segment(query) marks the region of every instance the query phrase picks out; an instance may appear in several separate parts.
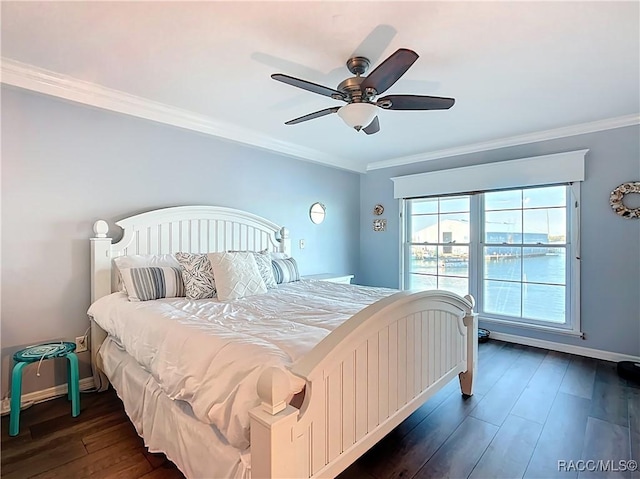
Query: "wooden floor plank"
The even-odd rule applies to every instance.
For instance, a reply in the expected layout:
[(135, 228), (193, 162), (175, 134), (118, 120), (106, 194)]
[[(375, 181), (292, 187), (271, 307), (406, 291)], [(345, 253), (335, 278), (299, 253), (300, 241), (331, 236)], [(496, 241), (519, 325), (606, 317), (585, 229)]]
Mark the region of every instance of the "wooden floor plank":
[(517, 401), (523, 391), (543, 360), (546, 354), (540, 354), (532, 347), (528, 354), (521, 354), (498, 380), (495, 384), (486, 394), (475, 409), (469, 414), (473, 417), (500, 426), (504, 421)]
[(621, 461), (628, 461), (630, 458), (629, 428), (625, 427), (595, 418), (589, 416), (587, 424), (582, 455), (582, 460), (587, 461), (614, 461), (611, 465), (611, 470), (605, 471), (584, 471), (579, 473), (579, 477), (587, 479), (614, 478), (627, 478), (631, 476), (630, 471), (621, 471), (617, 468)]
[(118, 464), (113, 465), (96, 475), (90, 476), (94, 479), (127, 479), (138, 478), (143, 475), (152, 471), (153, 469), (142, 453), (139, 453)]
[(590, 416), (617, 424), (623, 426), (628, 426), (628, 402), (627, 393), (629, 388), (617, 382), (608, 382), (602, 381), (596, 378), (593, 391), (592, 406), (590, 412)]
[(92, 453), (98, 450), (117, 443), (123, 440), (135, 439), (139, 438), (132, 424), (129, 421), (125, 422), (119, 423), (100, 431), (87, 435), (82, 438), (82, 441), (88, 453)]
[(595, 376), (598, 361), (594, 359), (580, 356), (574, 356), (571, 360), (568, 366), (559, 390), (565, 393), (571, 394), (588, 399), (592, 399)]
[(368, 473), (362, 466), (359, 462), (353, 464), (337, 477), (336, 479), (377, 479), (376, 477)]
[(32, 454), (17, 461), (2, 466), (2, 479), (22, 479), (29, 478), (43, 472), (52, 470), (58, 467), (64, 468), (68, 464), (80, 458), (87, 457), (87, 453), (81, 441), (77, 440), (60, 442), (46, 449), (40, 451), (36, 454)]
[(479, 459), (499, 429), (496, 425), (471, 417), (467, 417), (442, 446), (417, 473), (413, 478), (418, 479), (441, 478), (449, 477), (454, 478), (463, 478), (468, 477)]
[(144, 460), (142, 453), (143, 445), (141, 441), (125, 440), (121, 442), (107, 447), (69, 462), (63, 466), (50, 469), (34, 477), (33, 479), (53, 479), (66, 476), (78, 479), (102, 477), (103, 471), (115, 468), (115, 471), (121, 470), (115, 467), (122, 462), (127, 461), (134, 456), (141, 455)]
[[(142, 475), (139, 479), (184, 479), (184, 477), (180, 471), (175, 468), (159, 468), (161, 469), (156, 469), (146, 474)], [(370, 479), (363, 476), (362, 475), (362, 479)], [(361, 477), (359, 476), (350, 476), (353, 477)]]
[(474, 392), (481, 394), (486, 394), (522, 353), (524, 349), (515, 347), (513, 344), (506, 344), (500, 349), (500, 353), (495, 355), (491, 359), (484, 362), (479, 360), (478, 363), (478, 373), (474, 379)]
[(557, 393), (561, 385), (570, 361), (570, 356), (559, 353), (550, 351), (545, 357), (538, 369), (529, 382), (527, 386), (512, 409), (511, 414), (533, 421), (544, 424), (546, 420)]
[(535, 479), (561, 477), (566, 478), (577, 477), (577, 471), (558, 471), (558, 460), (577, 461), (581, 458), (583, 442), (591, 400), (564, 393), (558, 392), (552, 406), (547, 420), (540, 435), (538, 442), (526, 471), (524, 477)]
[(491, 477), (514, 478), (519, 478), (523, 476), (534, 450), (542, 430), (542, 425), (537, 423), (514, 415), (509, 415), (470, 475), (470, 479), (486, 479)]

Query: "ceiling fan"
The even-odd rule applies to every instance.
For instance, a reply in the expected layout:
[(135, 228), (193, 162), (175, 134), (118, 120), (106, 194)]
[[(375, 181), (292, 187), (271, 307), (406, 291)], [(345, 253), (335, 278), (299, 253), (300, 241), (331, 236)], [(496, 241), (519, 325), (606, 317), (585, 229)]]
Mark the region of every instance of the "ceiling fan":
[(401, 48), (391, 55), (379, 65), (367, 76), (361, 76), (368, 71), (370, 63), (367, 58), (358, 56), (350, 58), (345, 65), (354, 76), (343, 81), (334, 89), (283, 74), (278, 73), (270, 76), (275, 80), (347, 103), (346, 105), (328, 108), (293, 119), (284, 124), (291, 125), (336, 113), (341, 117), (346, 124), (358, 131), (362, 130), (368, 135), (376, 133), (381, 129), (376, 112), (378, 107), (389, 110), (440, 110), (452, 108), (456, 99), (443, 97), (415, 95), (389, 95), (376, 100), (375, 97), (385, 92), (409, 69), (419, 56), (412, 50)]

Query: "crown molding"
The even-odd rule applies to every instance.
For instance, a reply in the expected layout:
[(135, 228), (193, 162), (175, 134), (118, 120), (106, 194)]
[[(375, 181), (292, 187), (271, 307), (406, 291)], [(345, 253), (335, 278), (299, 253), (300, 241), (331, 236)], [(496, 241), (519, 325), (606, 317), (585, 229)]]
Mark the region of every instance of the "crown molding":
[(542, 131), (463, 146), (439, 150), (370, 163), (366, 166), (367, 171), (405, 165), (461, 155), (532, 143), (590, 133), (640, 124), (640, 114), (633, 114), (624, 116)]
[(126, 93), (14, 60), (2, 56), (0, 81), (5, 84), (95, 107), (186, 129), (202, 133), (287, 156), (346, 170), (362, 173), (363, 169), (347, 159), (338, 157), (288, 142), (277, 140), (262, 133), (158, 102)]

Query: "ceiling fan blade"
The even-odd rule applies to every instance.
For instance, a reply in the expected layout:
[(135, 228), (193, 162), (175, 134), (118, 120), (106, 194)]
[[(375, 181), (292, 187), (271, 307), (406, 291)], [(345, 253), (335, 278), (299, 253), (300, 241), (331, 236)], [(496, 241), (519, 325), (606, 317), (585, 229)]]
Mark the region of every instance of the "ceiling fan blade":
[(300, 123), (306, 121), (321, 117), (329, 114), (336, 113), (341, 107), (333, 107), (311, 113), (285, 122), (286, 125), (291, 125)]
[(379, 99), (376, 103), (381, 108), (392, 110), (441, 110), (451, 108), (455, 102), (454, 98), (414, 95), (390, 95)]
[(371, 123), (366, 127), (361, 131), (363, 131), (368, 135), (374, 134), (381, 130), (380, 129), (380, 128), (378, 116), (375, 116)]
[(393, 85), (411, 66), (418, 58), (418, 54), (411, 50), (407, 49), (399, 49), (385, 60), (368, 75), (360, 85), (363, 92), (368, 88), (374, 89), (377, 94), (381, 94)]
[(340, 92), (336, 90), (320, 85), (283, 74), (271, 74), (272, 79), (303, 89), (309, 91), (336, 99), (340, 99), (344, 100), (345, 96)]

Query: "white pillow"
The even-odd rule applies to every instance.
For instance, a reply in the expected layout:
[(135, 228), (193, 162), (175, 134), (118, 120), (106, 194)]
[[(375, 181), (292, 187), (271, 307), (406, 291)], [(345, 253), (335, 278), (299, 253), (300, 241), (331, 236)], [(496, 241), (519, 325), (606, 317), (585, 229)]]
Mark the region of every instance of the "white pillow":
[(139, 255), (119, 256), (112, 259), (115, 266), (116, 272), (114, 276), (115, 283), (112, 283), (117, 291), (127, 292), (125, 283), (123, 281), (121, 271), (128, 268), (161, 267), (159, 268), (169, 267), (181, 269), (179, 262), (176, 259), (173, 254), (151, 254), (147, 255)]
[(273, 273), (272, 262), (271, 258), (268, 252), (255, 252), (251, 254), (253, 254), (261, 277), (263, 280), (267, 289), (272, 289), (277, 287), (276, 281)]
[(245, 250), (228, 250), (229, 253), (249, 252), (253, 254), (260, 274), (264, 282), (267, 289), (272, 289), (277, 288), (277, 284), (274, 275), (271, 260), (273, 254), (285, 254), (283, 253), (270, 253), (267, 249), (256, 252)]
[(224, 252), (222, 253), (211, 253), (207, 255), (213, 269), (218, 299), (223, 300), (235, 299), (253, 295), (266, 293), (267, 289), (258, 269), (253, 252)]

